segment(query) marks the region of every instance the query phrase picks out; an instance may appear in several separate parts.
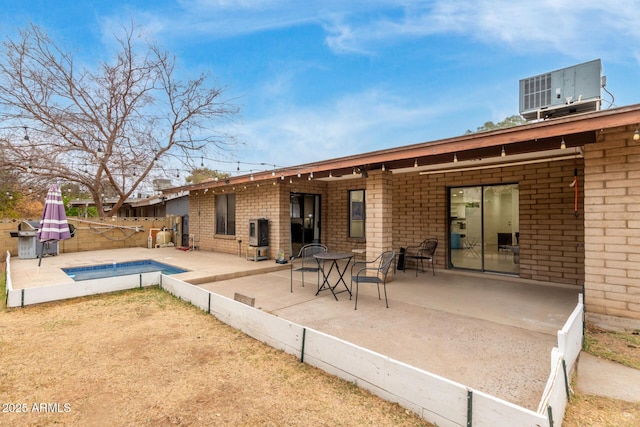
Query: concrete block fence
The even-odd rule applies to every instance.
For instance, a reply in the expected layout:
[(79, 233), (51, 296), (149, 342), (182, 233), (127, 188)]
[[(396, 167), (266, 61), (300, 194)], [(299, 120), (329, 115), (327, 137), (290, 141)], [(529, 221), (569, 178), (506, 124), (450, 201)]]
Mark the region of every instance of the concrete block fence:
[(275, 316), (250, 306), (160, 273), (149, 273), (53, 286), (14, 290), (11, 283), (10, 270), (10, 254), (7, 252), (7, 307), (15, 307), (94, 294), (155, 285), (209, 313), (225, 323), (256, 339), (297, 358), (304, 362), (357, 385), (388, 401), (395, 402), (441, 427), (492, 427), (498, 425), (544, 427), (552, 427), (561, 423), (569, 396), (568, 380), (582, 346), (583, 305), (581, 300), (565, 325), (558, 333), (558, 346), (552, 350), (550, 375), (537, 412), (530, 410), (396, 360), (340, 339)]
[[(148, 239), (150, 235), (150, 230), (165, 227), (170, 228), (173, 223), (173, 217), (160, 217), (156, 218), (138, 217), (133, 218), (123, 217), (116, 217), (87, 219), (71, 217), (67, 221), (76, 228), (75, 237), (58, 242), (58, 253), (66, 253), (136, 247), (148, 247)], [(18, 256), (18, 238), (11, 237), (10, 232), (17, 231), (21, 221), (39, 221), (39, 218), (25, 219), (0, 219), (0, 248), (5, 248), (14, 256)]]

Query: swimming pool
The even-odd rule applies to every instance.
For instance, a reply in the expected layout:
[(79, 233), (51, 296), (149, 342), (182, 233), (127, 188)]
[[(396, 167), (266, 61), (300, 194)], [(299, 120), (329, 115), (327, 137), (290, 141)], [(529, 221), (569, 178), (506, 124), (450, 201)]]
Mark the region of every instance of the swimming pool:
[(99, 265), (68, 268), (61, 269), (75, 281), (79, 281), (118, 276), (131, 275), (149, 272), (159, 271), (163, 274), (168, 275), (182, 273), (188, 271), (177, 267), (152, 260), (137, 261), (105, 264)]

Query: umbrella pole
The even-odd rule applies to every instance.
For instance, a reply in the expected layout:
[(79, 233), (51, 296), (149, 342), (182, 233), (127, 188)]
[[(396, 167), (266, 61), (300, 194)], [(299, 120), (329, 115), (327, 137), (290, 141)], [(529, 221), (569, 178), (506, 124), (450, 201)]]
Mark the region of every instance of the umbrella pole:
[(40, 267), (42, 259), (44, 252), (44, 247), (45, 243), (43, 241), (42, 243), (41, 252), (39, 256), (38, 268), (39, 267)]

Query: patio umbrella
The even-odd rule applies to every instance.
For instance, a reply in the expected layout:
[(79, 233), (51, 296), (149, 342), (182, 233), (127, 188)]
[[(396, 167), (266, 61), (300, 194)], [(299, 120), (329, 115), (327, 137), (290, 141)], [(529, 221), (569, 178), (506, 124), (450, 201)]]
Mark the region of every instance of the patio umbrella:
[(58, 185), (54, 184), (50, 188), (48, 192), (44, 207), (42, 219), (41, 219), (37, 238), (42, 244), (42, 250), (39, 259), (38, 266), (40, 266), (44, 251), (45, 244), (62, 240), (69, 239), (71, 236), (62, 199), (61, 192)]

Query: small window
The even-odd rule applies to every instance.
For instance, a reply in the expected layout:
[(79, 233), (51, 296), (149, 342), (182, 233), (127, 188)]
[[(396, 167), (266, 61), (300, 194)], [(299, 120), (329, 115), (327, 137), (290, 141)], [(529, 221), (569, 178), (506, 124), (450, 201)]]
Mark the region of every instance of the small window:
[(365, 190), (351, 190), (349, 193), (349, 237), (354, 238), (365, 238), (365, 221), (366, 217), (365, 208)]
[(235, 205), (235, 194), (225, 194), (223, 195), (216, 195), (215, 199), (216, 209), (216, 234), (223, 235), (236, 235), (236, 228), (235, 224), (236, 220)]

